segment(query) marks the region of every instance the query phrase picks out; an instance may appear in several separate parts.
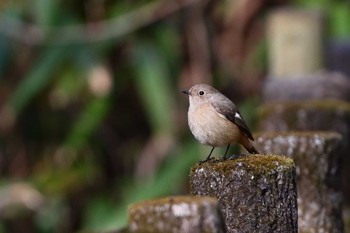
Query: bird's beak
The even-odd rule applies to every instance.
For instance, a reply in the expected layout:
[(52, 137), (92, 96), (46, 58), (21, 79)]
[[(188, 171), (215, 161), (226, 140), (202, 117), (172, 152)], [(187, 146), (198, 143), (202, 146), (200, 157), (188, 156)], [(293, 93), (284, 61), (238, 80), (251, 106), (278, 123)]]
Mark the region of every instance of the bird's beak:
[(182, 93), (189, 95), (189, 91), (182, 91)]

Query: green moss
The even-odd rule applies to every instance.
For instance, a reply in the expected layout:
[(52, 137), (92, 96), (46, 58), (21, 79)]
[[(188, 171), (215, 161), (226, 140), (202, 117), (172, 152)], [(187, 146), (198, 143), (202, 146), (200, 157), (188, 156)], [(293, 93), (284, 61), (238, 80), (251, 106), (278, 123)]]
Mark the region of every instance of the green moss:
[(235, 159), (221, 160), (211, 160), (204, 163), (198, 163), (192, 167), (192, 174), (195, 170), (202, 169), (212, 171), (216, 171), (222, 174), (229, 174), (238, 167), (243, 166), (246, 170), (251, 172), (256, 175), (261, 174), (268, 175), (266, 174), (274, 173), (277, 171), (294, 169), (295, 165), (292, 159), (282, 155), (275, 155), (269, 154), (271, 155), (250, 155)]

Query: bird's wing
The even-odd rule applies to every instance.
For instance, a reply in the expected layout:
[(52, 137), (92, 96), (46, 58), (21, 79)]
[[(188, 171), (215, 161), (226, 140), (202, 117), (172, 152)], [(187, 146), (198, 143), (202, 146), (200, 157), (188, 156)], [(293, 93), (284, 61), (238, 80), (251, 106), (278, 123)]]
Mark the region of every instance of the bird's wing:
[(232, 122), (238, 126), (246, 135), (248, 138), (254, 141), (252, 134), (244, 120), (236, 106), (232, 103), (228, 104), (227, 102), (214, 102), (216, 103), (211, 103), (211, 105), (216, 111), (220, 116)]

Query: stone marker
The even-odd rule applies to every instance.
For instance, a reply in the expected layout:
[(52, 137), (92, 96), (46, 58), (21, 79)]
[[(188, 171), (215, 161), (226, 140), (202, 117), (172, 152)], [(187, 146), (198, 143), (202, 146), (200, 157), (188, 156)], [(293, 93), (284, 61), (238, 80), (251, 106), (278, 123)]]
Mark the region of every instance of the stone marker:
[(173, 197), (168, 197), (152, 200), (145, 201), (134, 204), (129, 207), (129, 231), (135, 233), (183, 233), (224, 233), (225, 229), (223, 223), (222, 217), (219, 211), (217, 199), (210, 197), (182, 196), (175, 196)]
[(275, 78), (284, 78), (290, 75), (296, 75), (309, 74), (318, 71), (324, 67), (323, 55), (324, 51), (324, 44), (323, 37), (325, 25), (325, 21), (322, 12), (315, 10), (303, 10), (290, 7), (283, 8), (278, 8), (270, 13), (267, 22), (267, 38), (269, 50), (269, 73)]
[(190, 174), (190, 187), (192, 195), (206, 195), (218, 198), (220, 207), (224, 216), (227, 232), (251, 233), (252, 232), (297, 232), (297, 194), (295, 180), (295, 168), (293, 160), (284, 156), (272, 155), (249, 155), (238, 159), (216, 160), (213, 159), (202, 163), (198, 163), (192, 167)]
[(328, 132), (268, 132), (255, 135), (256, 140), (254, 144), (261, 153), (274, 153), (287, 155), (294, 159), (296, 165), (298, 193), (298, 225), (300, 233), (317, 232), (330, 232), (334, 233), (343, 232), (342, 211), (341, 205), (342, 203), (340, 168), (340, 154), (342, 147), (342, 138), (340, 134)]

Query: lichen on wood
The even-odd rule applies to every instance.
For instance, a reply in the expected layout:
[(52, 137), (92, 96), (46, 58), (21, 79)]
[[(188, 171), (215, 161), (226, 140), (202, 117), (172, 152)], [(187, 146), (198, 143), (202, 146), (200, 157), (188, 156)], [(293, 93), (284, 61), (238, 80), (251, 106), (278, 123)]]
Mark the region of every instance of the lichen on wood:
[(221, 160), (210, 160), (203, 163), (198, 163), (192, 167), (190, 174), (190, 191), (192, 195), (208, 195), (218, 198), (220, 207), (224, 215), (227, 232), (297, 232), (297, 211), (295, 175), (295, 167), (292, 159), (278, 155), (249, 155), (237, 159)]
[(299, 232), (303, 233), (312, 232), (330, 232), (339, 233), (343, 232), (342, 211), (341, 205), (342, 203), (341, 184), (340, 169), (340, 155), (342, 147), (342, 137), (339, 133), (318, 131), (294, 132), (266, 132), (255, 135), (256, 139), (255, 145), (259, 151), (266, 153), (280, 153), (289, 156), (294, 159), (296, 164), (298, 193), (298, 198)]
[(339, 152), (342, 162), (342, 181), (342, 188), (344, 199), (344, 206), (349, 208), (350, 204), (350, 188), (349, 184), (350, 174), (350, 156), (348, 156), (350, 149), (350, 102), (332, 99), (320, 99), (318, 100), (292, 101), (284, 101), (272, 102), (263, 105), (259, 108), (258, 125), (257, 130), (262, 132), (265, 131), (308, 131), (313, 130), (332, 131), (340, 133), (343, 137), (342, 143), (344, 148)]

